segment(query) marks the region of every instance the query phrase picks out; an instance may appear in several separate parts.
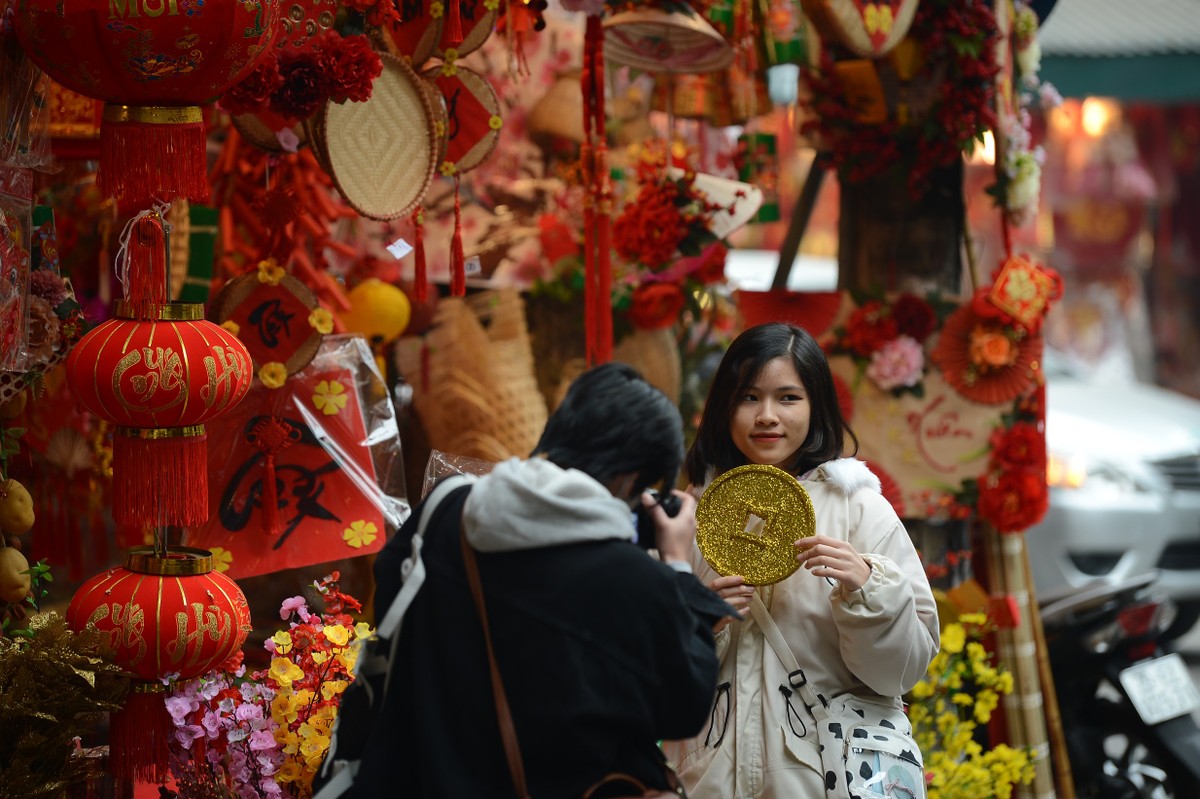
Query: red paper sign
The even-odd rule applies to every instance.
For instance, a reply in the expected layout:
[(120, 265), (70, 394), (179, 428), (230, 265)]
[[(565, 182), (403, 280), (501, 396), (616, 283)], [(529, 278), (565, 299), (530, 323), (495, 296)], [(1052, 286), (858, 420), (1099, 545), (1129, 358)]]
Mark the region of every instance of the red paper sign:
[[(257, 385), (235, 411), (208, 424), (211, 516), (208, 524), (191, 532), (187, 544), (213, 551), (219, 569), (236, 579), (376, 552), (385, 544), (385, 522), (375, 499), (378, 489), (352, 370), (334, 369), (291, 379), (283, 389), (271, 390)], [(254, 444), (256, 424), (274, 418), (286, 432), (287, 446), (274, 448), (273, 458), (279, 526), (274, 534), (264, 522), (263, 501), (268, 456)]]

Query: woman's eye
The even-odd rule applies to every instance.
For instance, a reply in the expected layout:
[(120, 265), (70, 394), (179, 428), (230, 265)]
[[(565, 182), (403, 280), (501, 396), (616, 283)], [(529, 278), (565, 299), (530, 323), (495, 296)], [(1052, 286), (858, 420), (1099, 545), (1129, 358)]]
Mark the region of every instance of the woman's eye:
[(757, 396), (751, 393), (747, 393), (742, 396), (741, 401), (744, 402), (753, 402), (757, 400)]

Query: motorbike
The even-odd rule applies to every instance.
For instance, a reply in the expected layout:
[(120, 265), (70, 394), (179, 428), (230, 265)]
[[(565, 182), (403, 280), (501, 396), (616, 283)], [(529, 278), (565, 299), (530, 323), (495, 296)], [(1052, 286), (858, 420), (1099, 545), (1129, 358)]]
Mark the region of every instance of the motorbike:
[(1107, 582), (1039, 598), (1040, 612), (1077, 799), (1197, 799), (1200, 795), (1200, 729), (1194, 715), (1200, 707), (1200, 695), (1180, 654), (1164, 652), (1161, 635), (1174, 622), (1174, 604), (1155, 587), (1156, 572), (1116, 582)]

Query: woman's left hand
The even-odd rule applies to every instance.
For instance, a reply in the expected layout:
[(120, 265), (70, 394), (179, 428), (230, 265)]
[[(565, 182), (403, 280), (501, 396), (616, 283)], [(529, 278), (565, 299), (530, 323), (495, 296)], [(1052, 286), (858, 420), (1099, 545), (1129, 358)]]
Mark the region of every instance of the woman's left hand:
[(849, 542), (820, 535), (799, 539), (793, 544), (797, 551), (797, 562), (816, 576), (839, 580), (845, 591), (855, 591), (861, 588), (870, 576), (871, 567)]

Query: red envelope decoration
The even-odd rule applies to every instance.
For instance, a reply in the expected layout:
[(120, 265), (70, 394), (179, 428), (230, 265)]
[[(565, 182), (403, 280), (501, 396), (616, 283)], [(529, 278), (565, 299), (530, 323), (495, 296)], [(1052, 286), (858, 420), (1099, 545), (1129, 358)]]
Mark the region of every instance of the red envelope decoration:
[(322, 336), (310, 320), (310, 313), (319, 306), (316, 297), (306, 285), (292, 275), (282, 275), (276, 283), (264, 282), (257, 272), (251, 271), (236, 278), (225, 285), (213, 301), (208, 316), (217, 323), (233, 323), (238, 337), (246, 347), (257, 370), (269, 362), (283, 363), (289, 375), (298, 373), (314, 358), (321, 344)]
[(395, 21), (380, 28), (381, 38), (388, 51), (397, 58), (407, 59), (412, 67), (418, 68), (432, 55), (441, 40), (445, 16), (443, 10), (446, 4), (437, 0), (438, 14), (434, 16), (433, 0), (391, 0), (399, 15)]
[(431, 80), (444, 99), (447, 116), (444, 140), (445, 146), (444, 161), (454, 165), (454, 174), (460, 174), (478, 166), (489, 156), (496, 145), (502, 124), (499, 99), (488, 80), (478, 73), (457, 64), (447, 64), (428, 71), (424, 77)]
[[(352, 370), (336, 368), (293, 377), (283, 389), (269, 390), (257, 383), (236, 410), (209, 423), (210, 502), (213, 510), (208, 524), (189, 533), (187, 544), (213, 551), (219, 569), (236, 579), (373, 553), (385, 544), (385, 520), (377, 503), (378, 487)], [(272, 457), (280, 526), (277, 534), (268, 533), (261, 504), (267, 457)], [(255, 442), (273, 428), (285, 444), (266, 454)]]

